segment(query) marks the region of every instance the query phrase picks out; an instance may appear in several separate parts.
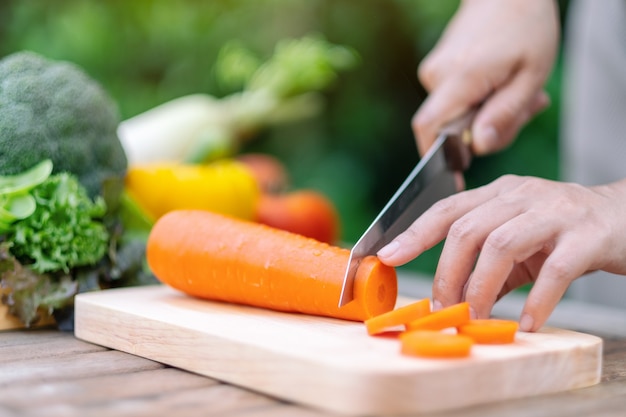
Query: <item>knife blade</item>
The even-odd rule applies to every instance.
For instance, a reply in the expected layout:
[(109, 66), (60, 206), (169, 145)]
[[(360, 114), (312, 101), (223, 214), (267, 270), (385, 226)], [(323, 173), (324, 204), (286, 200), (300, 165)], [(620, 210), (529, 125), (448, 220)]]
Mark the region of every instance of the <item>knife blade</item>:
[(441, 130), (435, 142), (427, 152), (419, 161), (408, 176), (364, 233), (352, 248), (343, 281), (339, 303), (339, 308), (353, 300), (354, 281), (360, 260), (369, 255), (375, 255), (378, 251), (406, 229), (435, 202), (459, 191), (456, 176), (460, 172), (465, 171), (471, 163), (471, 154), (469, 146), (471, 142), (470, 127), (476, 113), (476, 108), (445, 125)]

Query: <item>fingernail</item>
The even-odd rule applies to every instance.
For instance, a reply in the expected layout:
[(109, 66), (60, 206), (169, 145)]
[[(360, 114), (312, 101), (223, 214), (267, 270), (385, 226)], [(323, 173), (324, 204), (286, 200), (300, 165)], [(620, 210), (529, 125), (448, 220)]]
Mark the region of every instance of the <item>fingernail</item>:
[(495, 128), (490, 125), (485, 126), (479, 126), (474, 134), (473, 145), (476, 153), (480, 154), (485, 153), (491, 152), (497, 149), (498, 141), (498, 134)]
[(433, 303), (433, 311), (437, 311), (442, 309), (443, 307), (442, 303), (438, 300), (434, 300)]
[(392, 241), (387, 245), (380, 249), (377, 253), (377, 255), (381, 258), (386, 258), (390, 257), (395, 253), (396, 253), (400, 246), (399, 242), (395, 241)]
[(528, 332), (532, 331), (534, 323), (534, 319), (528, 314), (523, 314), (520, 321), (520, 330), (525, 331), (523, 332)]
[(472, 319), (472, 320), (477, 318), (477, 315), (473, 307), (470, 307), (469, 312), (470, 310), (470, 319)]

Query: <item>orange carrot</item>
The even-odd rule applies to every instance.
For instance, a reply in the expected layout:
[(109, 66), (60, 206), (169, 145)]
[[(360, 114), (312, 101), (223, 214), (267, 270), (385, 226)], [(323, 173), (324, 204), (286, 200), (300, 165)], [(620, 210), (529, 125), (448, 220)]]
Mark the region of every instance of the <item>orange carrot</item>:
[(258, 224), (206, 211), (181, 210), (170, 212), (158, 220), (151, 231), (147, 246), (147, 259), (149, 267), (160, 281), (192, 296), (289, 312), (296, 312), (362, 321), (393, 309), (397, 295), (396, 270), (383, 264), (374, 256), (365, 258), (358, 267), (354, 287), (354, 300), (339, 309), (338, 304), (343, 278), (349, 257), (349, 250), (333, 246), (296, 234)]
[(400, 335), (401, 349), (401, 353), (406, 355), (419, 356), (434, 358), (452, 358), (465, 357), (469, 355), (474, 341), (469, 337), (461, 335), (448, 333), (432, 330), (417, 330), (415, 331), (407, 331)]
[(451, 327), (457, 327), (467, 323), (470, 319), (469, 303), (465, 302), (461, 302), (450, 306), (413, 321), (407, 324), (407, 330), (440, 330)]
[(427, 315), (431, 312), (429, 298), (423, 299), (371, 318), (365, 321), (365, 325), (369, 335), (379, 334), (384, 331), (401, 325), (404, 326), (410, 322)]
[(518, 323), (512, 320), (490, 319), (475, 319), (470, 321), (466, 324), (457, 327), (458, 333), (472, 338), (476, 343), (483, 344), (504, 344), (513, 343), (518, 327)]

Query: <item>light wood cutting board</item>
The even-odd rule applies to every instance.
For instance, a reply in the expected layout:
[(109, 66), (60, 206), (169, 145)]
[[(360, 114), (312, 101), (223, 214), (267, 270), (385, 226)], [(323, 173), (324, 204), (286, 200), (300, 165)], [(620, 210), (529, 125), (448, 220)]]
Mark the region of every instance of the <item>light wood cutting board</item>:
[(438, 360), (402, 356), (399, 352), (399, 342), (392, 338), (368, 336), (362, 323), (284, 313), (195, 299), (163, 286), (150, 286), (85, 293), (76, 297), (75, 333), (78, 338), (258, 391), (287, 400), (330, 411), (353, 415), (422, 413), (579, 388), (598, 383), (601, 375), (602, 340), (595, 336), (553, 328), (534, 333), (518, 333), (515, 344), (495, 346), (474, 346), (470, 358)]

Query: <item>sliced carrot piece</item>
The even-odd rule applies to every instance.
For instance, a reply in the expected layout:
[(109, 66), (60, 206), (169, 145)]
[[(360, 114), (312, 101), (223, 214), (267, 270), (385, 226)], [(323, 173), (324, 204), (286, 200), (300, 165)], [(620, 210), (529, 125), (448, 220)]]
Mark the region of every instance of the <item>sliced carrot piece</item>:
[(427, 315), (431, 313), (430, 302), (429, 298), (425, 298), (420, 300), (398, 308), (383, 314), (376, 316), (365, 321), (365, 325), (369, 335), (379, 334), (397, 326), (403, 326), (410, 322)]
[(397, 296), (397, 281), (395, 269), (385, 265), (374, 256), (364, 258), (357, 269), (354, 286), (354, 300), (342, 307), (338, 306), (344, 274), (350, 253), (348, 249), (332, 246), (304, 236), (235, 218), (200, 210), (179, 210), (167, 213), (158, 220), (150, 232), (147, 244), (147, 261), (151, 270), (160, 281), (192, 296), (289, 312), (297, 312), (358, 321), (362, 321), (394, 309)]
[(506, 344), (514, 342), (516, 333), (518, 329), (518, 323), (512, 320), (492, 319), (474, 319), (465, 324), (457, 327), (458, 333), (472, 338), (476, 343), (483, 344)]
[(407, 330), (442, 330), (451, 327), (457, 327), (466, 324), (470, 319), (470, 314), (469, 303), (465, 302), (462, 302), (457, 304), (452, 305), (413, 321), (407, 324)]
[(448, 333), (432, 330), (418, 330), (414, 331), (407, 331), (400, 335), (401, 349), (401, 353), (405, 355), (426, 357), (433, 358), (457, 358), (469, 356), (473, 344), (473, 340), (469, 337), (462, 335)]

